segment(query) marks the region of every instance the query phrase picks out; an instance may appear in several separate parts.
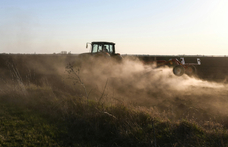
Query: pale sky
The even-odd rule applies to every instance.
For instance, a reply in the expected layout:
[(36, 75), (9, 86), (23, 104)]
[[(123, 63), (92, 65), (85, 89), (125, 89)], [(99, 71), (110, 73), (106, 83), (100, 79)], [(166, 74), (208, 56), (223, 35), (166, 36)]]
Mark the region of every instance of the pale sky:
[(122, 54), (138, 54), (161, 55), (228, 55), (228, 0), (133, 0), (67, 0), (63, 1), (51, 0), (0, 0), (0, 53), (57, 53), (65, 51), (73, 53), (79, 53), (90, 52), (86, 47), (86, 42), (99, 41), (108, 41), (116, 43), (116, 51)]

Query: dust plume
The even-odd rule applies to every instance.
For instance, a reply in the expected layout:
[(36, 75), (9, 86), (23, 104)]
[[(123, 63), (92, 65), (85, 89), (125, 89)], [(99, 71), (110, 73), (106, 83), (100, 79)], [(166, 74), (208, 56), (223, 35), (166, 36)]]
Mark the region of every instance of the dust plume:
[[(88, 84), (90, 89), (94, 89), (92, 93), (100, 94), (104, 91), (107, 95), (106, 102), (110, 97), (126, 103), (130, 103), (136, 106), (146, 107), (156, 109), (161, 112), (169, 113), (169, 119), (177, 119), (184, 118), (189, 119), (193, 118), (204, 121), (213, 119), (217, 121), (224, 121), (228, 120), (228, 102), (227, 97), (228, 93), (227, 88), (227, 84), (223, 83), (210, 82), (205, 80), (199, 79), (196, 77), (190, 77), (186, 75), (179, 77), (175, 76), (172, 72), (172, 68), (168, 67), (156, 68), (155, 70), (154, 66), (145, 66), (138, 60), (123, 59), (125, 60), (120, 64), (111, 63), (105, 64), (98, 61), (94, 62), (83, 63), (81, 67), (81, 71), (80, 75), (87, 86)], [(105, 87), (106, 81), (107, 85)]]
[[(105, 103), (120, 102), (126, 104), (130, 104), (136, 107), (144, 107), (163, 114), (170, 120), (188, 119), (193, 119), (198, 122), (203, 122), (208, 121), (219, 122), (225, 125), (228, 120), (228, 101), (227, 97), (228, 93), (228, 85), (224, 83), (211, 82), (194, 77), (190, 77), (186, 75), (179, 77), (175, 76), (172, 72), (172, 68), (168, 67), (157, 68), (153, 65), (143, 65), (141, 61), (137, 59), (124, 58), (122, 63), (117, 63), (110, 60), (99, 60), (95, 59), (89, 60), (85, 59), (81, 60), (77, 56), (59, 55), (2, 55), (0, 59), (0, 64), (1, 74), (0, 72), (1, 81), (0, 88), (7, 88), (6, 85), (11, 85), (12, 78), (16, 82), (19, 80), (25, 87), (30, 84), (33, 84), (39, 86), (48, 85), (55, 91), (59, 92), (61, 91), (73, 95), (84, 96), (84, 89), (82, 88), (82, 84), (83, 83), (86, 88), (90, 99), (100, 100)], [(75, 71), (78, 71), (78, 75), (82, 82), (77, 82), (77, 78), (69, 78), (69, 73), (66, 72), (66, 67), (68, 63), (72, 64)], [(14, 76), (16, 73), (17, 77)]]

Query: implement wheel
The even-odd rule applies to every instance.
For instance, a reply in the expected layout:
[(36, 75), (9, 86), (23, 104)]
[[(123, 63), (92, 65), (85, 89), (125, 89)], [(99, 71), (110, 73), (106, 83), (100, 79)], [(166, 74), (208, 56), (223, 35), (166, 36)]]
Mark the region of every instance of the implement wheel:
[(176, 76), (182, 76), (185, 72), (185, 71), (184, 67), (180, 65), (176, 65), (175, 67), (174, 65), (173, 72)]
[(188, 65), (185, 69), (185, 73), (189, 76), (197, 75), (196, 74), (197, 71), (195, 66), (191, 65), (189, 67)]

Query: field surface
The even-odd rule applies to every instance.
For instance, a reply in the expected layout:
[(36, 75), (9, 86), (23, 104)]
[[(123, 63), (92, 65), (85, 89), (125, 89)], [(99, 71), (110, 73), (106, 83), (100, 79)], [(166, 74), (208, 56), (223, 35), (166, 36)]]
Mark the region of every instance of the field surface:
[[(0, 60), (0, 146), (117, 146), (176, 146), (228, 146), (228, 98), (227, 69), (228, 57), (199, 57), (201, 60), (201, 65), (197, 67), (197, 76), (191, 77), (184, 75), (180, 77), (176, 77), (172, 72), (172, 68), (166, 66), (156, 69), (152, 69), (153, 65), (143, 65), (141, 59), (148, 61), (154, 60), (154, 56), (148, 56), (136, 58), (125, 56), (123, 62), (119, 64), (108, 61), (88, 60), (81, 60), (75, 55), (15, 55), (1, 54)], [(156, 60), (166, 60), (177, 57), (173, 56), (158, 56)], [(196, 57), (185, 57), (186, 62), (196, 63)]]

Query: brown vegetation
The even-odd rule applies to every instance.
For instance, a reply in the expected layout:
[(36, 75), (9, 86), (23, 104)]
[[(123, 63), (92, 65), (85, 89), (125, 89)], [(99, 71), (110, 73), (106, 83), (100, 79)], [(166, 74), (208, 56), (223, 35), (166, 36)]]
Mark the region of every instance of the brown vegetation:
[[(74, 145), (78, 143), (82, 146), (95, 146), (100, 144), (100, 146), (228, 146), (228, 132), (227, 134), (228, 115), (227, 84), (208, 81), (185, 75), (181, 77), (177, 77), (172, 74), (172, 69), (166, 67), (155, 70), (144, 66), (136, 60), (132, 61), (127, 59), (121, 64), (110, 63), (106, 64), (96, 60), (88, 61), (84, 61), (78, 66), (77, 56), (66, 56), (24, 55), (5, 55), (0, 57), (1, 81), (0, 100), (19, 105), (40, 113), (52, 118), (58, 122), (64, 122), (59, 125), (68, 131), (53, 139), (61, 146)], [(58, 143), (58, 137), (62, 137)]]

